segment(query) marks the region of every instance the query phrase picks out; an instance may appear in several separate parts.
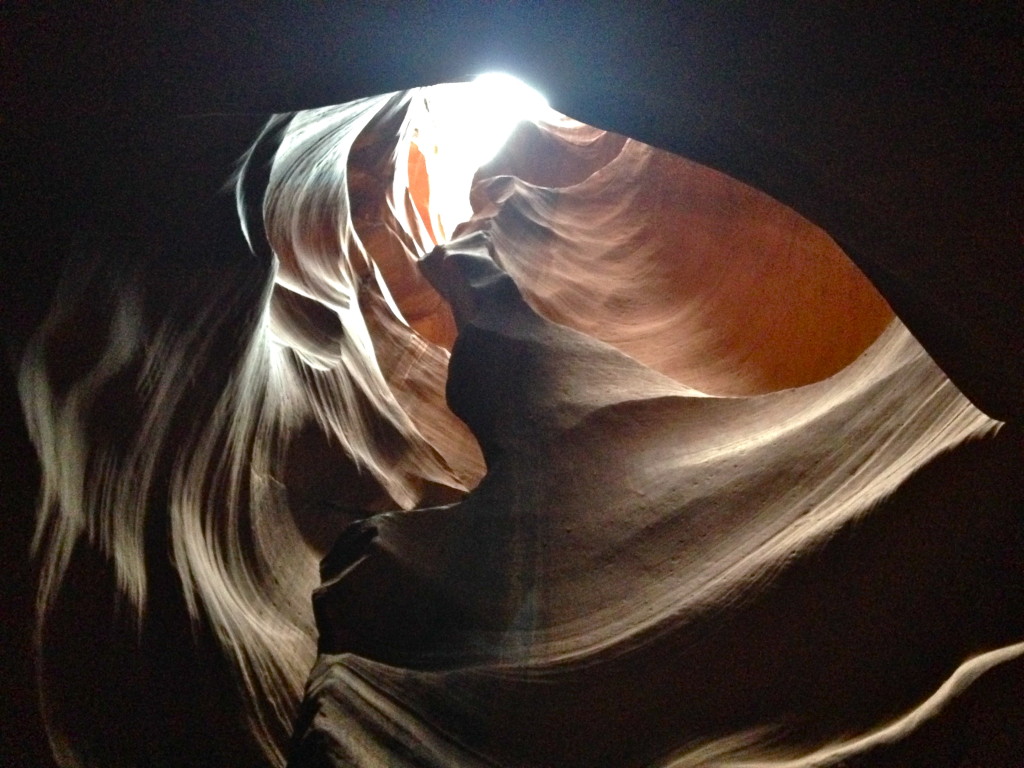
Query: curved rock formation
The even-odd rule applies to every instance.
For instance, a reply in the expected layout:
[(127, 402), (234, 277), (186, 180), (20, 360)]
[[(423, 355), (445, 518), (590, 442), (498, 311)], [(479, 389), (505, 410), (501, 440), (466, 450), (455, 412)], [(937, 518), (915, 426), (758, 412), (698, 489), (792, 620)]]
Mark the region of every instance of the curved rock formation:
[[(489, 240), (477, 234), (434, 252), (424, 264), (457, 306), (471, 298), (476, 310), (464, 319), (450, 365), (449, 401), (483, 445), (489, 474), (466, 499), (454, 505), (379, 515), (348, 529), (322, 566), (323, 585), (314, 595), (321, 655), (309, 682), (293, 765), (734, 765), (827, 765), (905, 737), (986, 669), (1024, 654), (1018, 631), (1001, 624), (1002, 610), (1020, 601), (1019, 544), (1001, 539), (1015, 517), (1009, 508), (982, 525), (965, 521), (958, 504), (917, 495), (937, 455), (994, 427), (953, 389), (897, 322), (850, 367), (816, 385), (750, 398), (706, 398), (600, 343), (537, 316), (494, 262)], [(964, 535), (986, 555), (963, 568)], [(949, 563), (959, 563), (951, 590)]]
[[(938, 456), (997, 427), (959, 395), (855, 270), (819, 232), (770, 201), (758, 199), (756, 228), (719, 201), (758, 197), (736, 183), (626, 141), (625, 148), (584, 178), (543, 188), (501, 173), (501, 159), (483, 171), (474, 189), (477, 212), (464, 237), (435, 250), (421, 266), (452, 306), (460, 327), (449, 370), (448, 401), (482, 445), (489, 473), (466, 499), (453, 505), (379, 515), (348, 529), (321, 567), (323, 584), (314, 597), (321, 655), (308, 685), (293, 761), (297, 765), (616, 765), (833, 764), (906, 739), (983, 671), (1024, 654), (1018, 633), (998, 617), (1021, 597), (1017, 547), (981, 531), (1014, 527), (1010, 508), (972, 532), (956, 501), (914, 497)], [(757, 354), (738, 352), (722, 367), (715, 355), (759, 347), (764, 327), (764, 359), (784, 358), (791, 376), (815, 382), (769, 394)], [(958, 562), (964, 534), (987, 552), (985, 567), (962, 570), (953, 593), (938, 562)], [(839, 358), (873, 344), (841, 371), (807, 350), (810, 316)], [(702, 252), (678, 233), (714, 232), (718, 220), (732, 221), (737, 235)], [(685, 385), (722, 368), (731, 372), (716, 387), (744, 397), (710, 397)], [(537, 315), (524, 297), (545, 314), (618, 342), (634, 357)], [(784, 249), (759, 249), (749, 230), (787, 232)], [(752, 310), (747, 306), (749, 272), (774, 278)], [(663, 300), (674, 307), (662, 324), (648, 307)], [(830, 290), (848, 302), (830, 323)], [(694, 317), (719, 333), (680, 330)], [(996, 612), (964, 610), (966, 593)], [(690, 364), (665, 364), (665, 347)], [(921, 545), (937, 560), (910, 556)], [(667, 183), (691, 193), (666, 196)], [(639, 362), (646, 356), (672, 379)]]
[[(356, 10), (344, 23), (296, 9), (296, 23), (261, 20), (211, 43), (211, 15), (78, 19), (102, 32), (65, 47), (51, 22), (34, 25), (11, 72), (15, 107), (3, 125), (15, 215), (6, 218), (3, 318), (22, 411), (9, 403), (4, 458), (5, 551), (14, 573), (5, 589), (3, 763), (37, 764), (7, 753), (34, 717), (27, 649), (33, 612), (49, 748), (59, 765), (280, 765), (291, 741), (295, 762), (348, 764), (1014, 766), (1022, 748), (1021, 432), (1020, 415), (1018, 175), (1012, 174), (1019, 84), (1006, 30), (987, 8), (955, 11), (944, 27), (892, 9), (863, 21), (845, 9), (761, 12), (738, 5), (725, 10), (682, 9), (669, 15), (544, 13), (526, 27), (516, 10), (394, 18)], [(619, 134), (567, 121), (523, 126), (504, 154), (478, 175), (474, 219), (455, 233), (416, 95), (380, 96), (273, 120), (241, 164), (236, 201), (221, 191), (234, 159), (271, 110), (315, 107), (457, 76), (505, 61), (539, 77), (559, 107)], [(21, 566), (37, 473), (43, 489), (35, 529), (41, 590), (31, 607), (34, 573)], [(44, 303), (55, 256), (70, 254), (62, 287)], [(885, 301), (828, 236), (836, 239), (885, 295)], [(677, 150), (692, 161), (644, 145), (625, 134)], [(755, 185), (795, 210), (698, 162)]]

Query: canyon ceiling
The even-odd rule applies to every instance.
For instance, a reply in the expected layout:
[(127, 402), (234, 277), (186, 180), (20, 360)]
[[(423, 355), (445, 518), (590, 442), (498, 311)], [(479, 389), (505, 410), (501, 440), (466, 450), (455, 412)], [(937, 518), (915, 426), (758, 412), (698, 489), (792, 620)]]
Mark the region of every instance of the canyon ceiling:
[[(9, 11), (4, 28), (4, 412), (3, 765), (277, 764), (290, 749), (295, 765), (1011, 765), (1024, 747), (1024, 553), (1021, 421), (1024, 395), (1024, 229), (1022, 17), (980, 3), (925, 11), (799, 3), (782, 8), (645, 5), (642, 11), (601, 4), (533, 8), (473, 5), (356, 8)], [(568, 120), (525, 124), (476, 179), (473, 220), (445, 237), (436, 210), (439, 173), (418, 88), (491, 70), (507, 70), (534, 84)]]

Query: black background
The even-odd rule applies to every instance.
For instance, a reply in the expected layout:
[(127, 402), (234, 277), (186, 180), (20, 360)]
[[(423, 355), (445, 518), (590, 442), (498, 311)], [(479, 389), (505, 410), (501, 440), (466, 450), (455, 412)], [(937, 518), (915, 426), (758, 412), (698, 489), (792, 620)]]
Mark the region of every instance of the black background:
[(965, 394), (993, 417), (1019, 422), (1024, 408), (1024, 122), (1024, 13), (1016, 3), (866, 4), (810, 1), (780, 4), (440, 3), (262, 4), (256, 12), (221, 3), (6, 4), (0, 12), (1, 320), (5, 338), (0, 449), (3, 560), (0, 764), (45, 766), (50, 760), (36, 706), (30, 647), (33, 576), (28, 554), (38, 470), (16, 403), (14, 364), (28, 334), (43, 315), (64, 257), (73, 251), (110, 245), (157, 249), (182, 271), (203, 259), (232, 257), (245, 249), (222, 185), (269, 113), (315, 106), (504, 68), (537, 86), (556, 108), (574, 117), (679, 152), (759, 187), (822, 226), (844, 247)]

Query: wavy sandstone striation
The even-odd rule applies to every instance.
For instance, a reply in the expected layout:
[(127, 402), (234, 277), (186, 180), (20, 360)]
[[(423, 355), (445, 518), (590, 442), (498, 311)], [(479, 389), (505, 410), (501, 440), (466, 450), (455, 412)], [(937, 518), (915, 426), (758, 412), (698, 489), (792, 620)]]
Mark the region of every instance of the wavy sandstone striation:
[[(110, 570), (95, 611), (131, 621), (108, 639), (105, 678), (168, 713), (190, 705), (186, 686), (152, 692), (131, 664), (178, 654), (206, 693), (198, 706), (238, 713), (207, 757), (280, 763), (298, 706), (290, 757), (295, 765), (821, 765), (874, 758), (942, 721), (983, 674), (1024, 654), (1024, 575), (1014, 499), (1000, 495), (1001, 483), (1019, 469), (1019, 440), (964, 399), (828, 235), (774, 200), (707, 167), (567, 119), (525, 124), (474, 180), (472, 219), (455, 228), (440, 181), (450, 147), (432, 144), (427, 90), (382, 96), (276, 119), (252, 149), (238, 177), (239, 214), (256, 258), (183, 280), (152, 261), (123, 276), (100, 258), (68, 284), (22, 363), (20, 392), (45, 476), (36, 540), (43, 559), (39, 638), (46, 714), (55, 755), (66, 765), (159, 761), (208, 725), (200, 714), (169, 735), (150, 733), (129, 707), (102, 701), (84, 713), (76, 669), (90, 648), (73, 642), (73, 583)], [(230, 673), (206, 676), (203, 663)]]
[[(901, 708), (911, 710), (964, 661), (1010, 640), (977, 605), (1001, 605), (1020, 598), (1010, 548), (995, 569), (964, 566), (951, 593), (944, 563), (957, 561), (964, 531), (958, 506), (918, 508), (921, 498), (900, 489), (941, 453), (995, 426), (962, 398), (897, 322), (848, 368), (817, 384), (757, 397), (709, 399), (599, 342), (541, 318), (528, 307), (511, 279), (494, 264), (490, 239), (478, 234), (438, 249), (423, 263), (457, 306), (470, 303), (450, 365), (449, 402), (480, 439), (490, 471), (480, 485), (457, 505), (379, 515), (348, 529), (322, 567), (323, 584), (314, 597), (322, 653), (310, 681), (294, 764), (361, 765), (722, 765), (768, 758), (757, 746), (771, 743), (795, 765), (825, 765), (906, 735), (980, 670), (1024, 653), (1019, 642), (979, 660), (935, 701), (900, 721)], [(972, 547), (1001, 549), (993, 533), (979, 531)], [(859, 740), (837, 741), (856, 730), (870, 732)], [(959, 628), (955, 640), (942, 631), (951, 623)], [(979, 603), (959, 604), (966, 593)]]

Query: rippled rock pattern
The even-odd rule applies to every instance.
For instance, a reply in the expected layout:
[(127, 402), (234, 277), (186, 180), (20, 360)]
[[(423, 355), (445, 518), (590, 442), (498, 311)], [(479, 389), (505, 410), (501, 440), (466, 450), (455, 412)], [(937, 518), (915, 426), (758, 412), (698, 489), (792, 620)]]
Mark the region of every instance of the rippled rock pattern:
[[(44, 475), (37, 534), (42, 567), (39, 639), (44, 710), (54, 753), (63, 764), (258, 763), (329, 766), (953, 765), (934, 743), (981, 763), (990, 743), (1011, 754), (1024, 646), (1024, 576), (1019, 519), (1020, 434), (980, 412), (958, 391), (829, 236), (769, 196), (694, 162), (568, 119), (525, 124), (474, 180), (471, 219), (454, 227), (438, 198), (445, 153), (431, 143), (425, 93), (413, 90), (275, 118), (246, 158), (237, 179), (238, 210), (252, 253), (243, 261), (215, 261), (187, 275), (169, 256), (140, 249), (126, 269), (120, 240), (74, 260), (52, 311), (20, 362), (19, 392)], [(203, 754), (180, 752), (199, 733)]]

